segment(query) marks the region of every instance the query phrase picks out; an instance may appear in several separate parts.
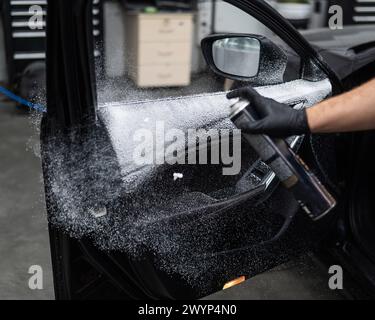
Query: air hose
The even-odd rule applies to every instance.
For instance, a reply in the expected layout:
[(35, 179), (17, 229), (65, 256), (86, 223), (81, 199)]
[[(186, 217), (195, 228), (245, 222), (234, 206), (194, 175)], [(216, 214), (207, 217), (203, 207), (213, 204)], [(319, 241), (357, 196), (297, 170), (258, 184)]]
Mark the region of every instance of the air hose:
[(0, 93), (6, 96), (10, 99), (23, 105), (35, 110), (39, 112), (46, 112), (46, 107), (42, 105), (38, 104), (35, 104), (24, 99), (18, 96), (12, 92), (5, 88), (0, 86)]

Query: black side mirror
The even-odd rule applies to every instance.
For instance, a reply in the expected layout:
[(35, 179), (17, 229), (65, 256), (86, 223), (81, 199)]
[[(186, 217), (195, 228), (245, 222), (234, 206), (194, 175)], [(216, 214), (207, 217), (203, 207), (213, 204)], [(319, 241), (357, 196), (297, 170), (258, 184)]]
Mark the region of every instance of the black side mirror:
[(201, 46), (206, 61), (213, 71), (219, 75), (234, 80), (252, 82), (258, 84), (275, 84), (283, 82), (283, 77), (287, 64), (287, 57), (284, 51), (264, 36), (239, 34), (220, 34), (210, 36), (202, 40)]

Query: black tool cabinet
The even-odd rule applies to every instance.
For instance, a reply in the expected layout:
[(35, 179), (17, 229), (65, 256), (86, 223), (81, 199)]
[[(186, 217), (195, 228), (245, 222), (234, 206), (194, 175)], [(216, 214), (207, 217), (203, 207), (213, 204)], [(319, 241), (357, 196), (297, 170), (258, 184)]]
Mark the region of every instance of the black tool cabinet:
[[(17, 82), (24, 69), (30, 64), (37, 61), (45, 61), (46, 57), (46, 30), (47, 12), (48, 0), (0, 0), (4, 29), (4, 33), (8, 72), (8, 78), (11, 83)], [(92, 0), (93, 4), (93, 34), (95, 38), (95, 49), (94, 54), (97, 59), (98, 68), (102, 68), (103, 28), (103, 0)], [(32, 6), (39, 6), (42, 10), (43, 21), (37, 26), (33, 25), (36, 29), (30, 28), (29, 20), (36, 12), (31, 10)]]
[(375, 24), (375, 0), (331, 0), (329, 5), (339, 5), (343, 8), (344, 14), (344, 25), (358, 25), (371, 24)]

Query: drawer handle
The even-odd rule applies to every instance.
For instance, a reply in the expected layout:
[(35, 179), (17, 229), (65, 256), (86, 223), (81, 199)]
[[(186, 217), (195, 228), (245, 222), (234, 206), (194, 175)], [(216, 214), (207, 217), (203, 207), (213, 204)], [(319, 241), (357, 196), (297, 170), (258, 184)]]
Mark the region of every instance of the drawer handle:
[(169, 34), (173, 33), (174, 30), (172, 29), (159, 29), (159, 33), (165, 34)]
[(165, 73), (163, 74), (159, 73), (158, 76), (159, 78), (166, 79), (172, 77), (172, 74), (170, 73)]
[(166, 57), (171, 56), (173, 53), (173, 51), (166, 51), (162, 52), (164, 51), (159, 51), (158, 54), (159, 56)]

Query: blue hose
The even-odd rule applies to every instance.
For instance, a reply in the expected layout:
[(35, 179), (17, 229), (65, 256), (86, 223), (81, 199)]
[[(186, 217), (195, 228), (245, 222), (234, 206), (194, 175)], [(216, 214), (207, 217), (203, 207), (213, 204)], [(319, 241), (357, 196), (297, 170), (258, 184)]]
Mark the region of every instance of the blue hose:
[(46, 112), (46, 107), (42, 105), (36, 104), (34, 104), (16, 95), (12, 92), (3, 87), (0, 86), (0, 92), (9, 98), (19, 103), (37, 111), (42, 112)]

